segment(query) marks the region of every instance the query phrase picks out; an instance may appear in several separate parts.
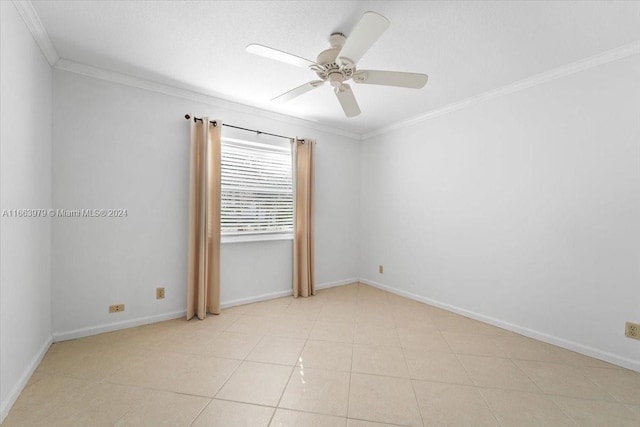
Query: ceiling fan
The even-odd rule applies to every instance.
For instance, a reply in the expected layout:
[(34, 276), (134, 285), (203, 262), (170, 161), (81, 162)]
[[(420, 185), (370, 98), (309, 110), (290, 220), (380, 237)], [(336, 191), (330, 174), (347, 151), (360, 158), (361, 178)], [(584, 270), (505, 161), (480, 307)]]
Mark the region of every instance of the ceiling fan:
[(350, 86), (346, 81), (351, 80), (358, 84), (366, 84), (392, 86), (418, 89), (424, 87), (429, 77), (425, 74), (389, 71), (371, 70), (356, 70), (356, 64), (360, 59), (387, 29), (390, 23), (385, 17), (375, 12), (369, 11), (364, 14), (348, 38), (343, 33), (333, 33), (329, 38), (330, 48), (321, 52), (318, 56), (316, 62), (276, 49), (257, 44), (251, 44), (246, 47), (247, 52), (312, 70), (320, 79), (311, 81), (271, 99), (276, 102), (285, 102), (321, 86), (328, 81), (333, 87), (338, 100), (347, 117), (354, 117), (361, 113), (360, 109)]

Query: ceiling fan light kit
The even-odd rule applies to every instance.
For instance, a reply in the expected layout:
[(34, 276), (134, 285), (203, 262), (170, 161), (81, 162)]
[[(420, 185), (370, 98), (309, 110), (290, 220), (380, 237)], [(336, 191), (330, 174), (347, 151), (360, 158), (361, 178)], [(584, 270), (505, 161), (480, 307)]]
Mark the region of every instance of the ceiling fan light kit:
[(323, 51), (317, 56), (316, 62), (269, 47), (257, 44), (251, 44), (246, 48), (247, 52), (283, 62), (296, 66), (309, 69), (315, 72), (320, 80), (313, 80), (271, 99), (275, 102), (286, 102), (323, 85), (326, 81), (334, 88), (334, 92), (344, 112), (347, 117), (355, 117), (361, 112), (350, 85), (344, 82), (351, 80), (355, 83), (421, 89), (426, 83), (428, 78), (427, 74), (374, 70), (357, 70), (356, 65), (361, 58), (388, 28), (390, 24), (385, 17), (375, 12), (366, 12), (348, 37), (341, 33), (334, 33), (330, 35), (329, 40), (330, 48)]

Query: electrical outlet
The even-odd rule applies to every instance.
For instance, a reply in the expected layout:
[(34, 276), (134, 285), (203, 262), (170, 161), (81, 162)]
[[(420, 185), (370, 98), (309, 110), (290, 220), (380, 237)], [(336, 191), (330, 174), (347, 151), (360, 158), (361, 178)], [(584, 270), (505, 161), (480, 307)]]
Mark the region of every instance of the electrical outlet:
[(379, 273), (382, 274), (383, 274), (384, 270), (384, 269), (383, 265), (379, 265)]
[(625, 329), (625, 333), (626, 337), (634, 339), (640, 340), (640, 324), (638, 324), (630, 322), (626, 322)]
[(125, 305), (123, 304), (119, 304), (117, 305), (110, 305), (109, 308), (109, 313), (113, 313), (122, 312), (125, 310)]
[(165, 297), (165, 288), (163, 287), (158, 287), (160, 288), (156, 288), (156, 299), (164, 299)]

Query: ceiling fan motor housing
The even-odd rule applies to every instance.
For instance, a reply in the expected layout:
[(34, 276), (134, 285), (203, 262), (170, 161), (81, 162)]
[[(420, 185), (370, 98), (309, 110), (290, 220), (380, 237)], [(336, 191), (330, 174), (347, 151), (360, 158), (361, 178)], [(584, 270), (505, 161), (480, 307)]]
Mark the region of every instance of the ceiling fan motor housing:
[(343, 65), (339, 65), (336, 61), (337, 56), (342, 49), (347, 38), (341, 33), (333, 33), (329, 38), (330, 48), (323, 51), (317, 56), (317, 65), (311, 67), (323, 81), (328, 81), (334, 87), (340, 87), (344, 81), (350, 79), (355, 71), (355, 67), (346, 67)]

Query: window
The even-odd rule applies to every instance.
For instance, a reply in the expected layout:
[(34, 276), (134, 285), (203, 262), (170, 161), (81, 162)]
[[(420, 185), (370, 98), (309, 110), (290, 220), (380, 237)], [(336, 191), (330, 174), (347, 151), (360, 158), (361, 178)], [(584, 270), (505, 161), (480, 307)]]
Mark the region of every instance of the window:
[(289, 147), (276, 146), (233, 139), (223, 138), (221, 148), (221, 234), (225, 240), (245, 240), (241, 237), (252, 235), (255, 239), (264, 238), (290, 238), (293, 232), (293, 192), (291, 152)]

